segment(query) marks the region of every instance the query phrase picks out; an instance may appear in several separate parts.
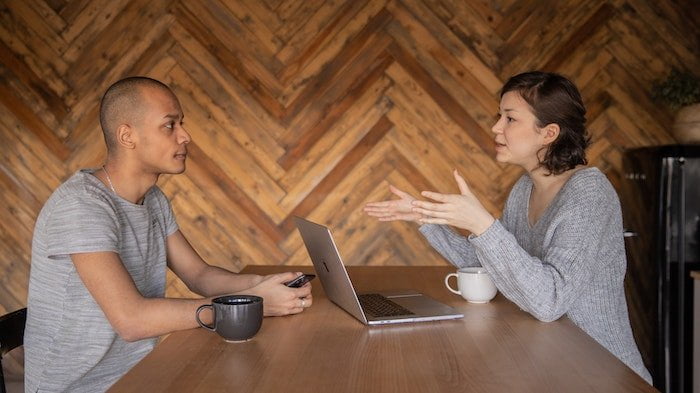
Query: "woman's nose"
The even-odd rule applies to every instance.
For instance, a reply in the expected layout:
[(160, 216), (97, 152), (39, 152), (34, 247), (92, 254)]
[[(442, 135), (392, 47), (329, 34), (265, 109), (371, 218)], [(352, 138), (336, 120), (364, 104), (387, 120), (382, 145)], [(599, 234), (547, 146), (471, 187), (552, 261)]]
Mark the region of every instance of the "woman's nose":
[(496, 134), (498, 134), (502, 132), (501, 120), (499, 118), (499, 120), (495, 122), (491, 129), (492, 132)]

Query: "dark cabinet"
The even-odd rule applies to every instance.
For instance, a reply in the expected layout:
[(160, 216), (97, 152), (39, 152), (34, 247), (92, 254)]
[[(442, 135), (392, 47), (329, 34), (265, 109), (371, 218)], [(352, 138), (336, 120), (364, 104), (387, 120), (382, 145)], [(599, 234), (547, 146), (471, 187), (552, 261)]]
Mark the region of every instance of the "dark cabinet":
[(620, 192), (624, 220), (628, 266), (625, 286), (633, 331), (647, 368), (652, 374), (655, 386), (665, 393), (690, 392), (692, 387), (693, 313), (693, 284), (689, 274), (690, 270), (700, 270), (700, 145), (670, 145), (629, 150), (624, 156), (624, 169), (625, 175)]

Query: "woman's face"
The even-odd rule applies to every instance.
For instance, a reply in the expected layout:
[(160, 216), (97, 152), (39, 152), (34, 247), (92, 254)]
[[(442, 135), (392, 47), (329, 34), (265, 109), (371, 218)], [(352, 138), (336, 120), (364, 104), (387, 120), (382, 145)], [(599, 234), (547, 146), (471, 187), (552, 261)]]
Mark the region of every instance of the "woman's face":
[(529, 171), (533, 170), (539, 166), (538, 154), (544, 154), (545, 141), (544, 134), (536, 125), (537, 120), (529, 105), (518, 92), (511, 91), (504, 94), (501, 99), (499, 111), (499, 118), (492, 128), (492, 132), (495, 134), (496, 152), (496, 161), (518, 165)]

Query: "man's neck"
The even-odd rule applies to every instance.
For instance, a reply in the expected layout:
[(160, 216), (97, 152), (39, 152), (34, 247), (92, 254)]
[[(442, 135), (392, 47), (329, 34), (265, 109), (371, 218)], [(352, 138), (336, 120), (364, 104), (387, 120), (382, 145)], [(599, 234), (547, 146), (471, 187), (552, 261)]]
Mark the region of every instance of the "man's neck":
[(98, 176), (104, 183), (106, 179), (106, 185), (117, 195), (126, 200), (135, 204), (140, 204), (142, 203), (146, 193), (158, 180), (158, 175), (145, 173), (139, 168), (135, 168), (120, 162), (108, 159), (103, 168), (105, 178)]

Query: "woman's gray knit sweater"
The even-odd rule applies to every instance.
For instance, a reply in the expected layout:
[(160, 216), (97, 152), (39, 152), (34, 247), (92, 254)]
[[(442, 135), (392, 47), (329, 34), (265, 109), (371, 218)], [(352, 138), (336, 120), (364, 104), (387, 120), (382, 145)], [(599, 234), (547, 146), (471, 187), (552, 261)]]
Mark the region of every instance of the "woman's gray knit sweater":
[(521, 177), (511, 190), (501, 219), (494, 222), (489, 229), (479, 236), (463, 237), (446, 226), (434, 225), (422, 225), (420, 230), (434, 248), (453, 264), (459, 267), (482, 265), (489, 272), (500, 292), (506, 297), (541, 321), (553, 321), (564, 315), (651, 384), (651, 376), (644, 366), (631, 331), (623, 283), (626, 270), (626, 262), (620, 202), (615, 191), (604, 174), (596, 168), (585, 168), (572, 175), (533, 227), (528, 223), (528, 208), (532, 182), (528, 174)]

